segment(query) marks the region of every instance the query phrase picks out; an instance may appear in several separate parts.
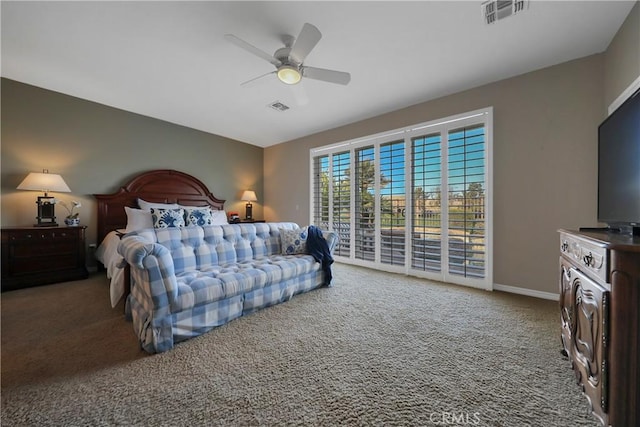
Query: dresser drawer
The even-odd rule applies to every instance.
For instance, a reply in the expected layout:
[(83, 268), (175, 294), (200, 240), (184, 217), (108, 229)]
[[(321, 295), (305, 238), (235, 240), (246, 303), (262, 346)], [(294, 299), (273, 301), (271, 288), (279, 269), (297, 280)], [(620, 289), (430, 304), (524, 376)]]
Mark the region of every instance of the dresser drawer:
[(579, 266), (580, 270), (595, 280), (599, 280), (606, 283), (610, 283), (609, 273), (608, 275), (609, 268), (608, 251), (604, 245), (599, 245), (592, 241), (564, 233), (560, 233), (560, 251), (563, 256), (572, 261), (574, 265)]
[(14, 275), (27, 274), (64, 270), (76, 267), (78, 263), (78, 256), (74, 253), (63, 253), (52, 256), (44, 254), (42, 256), (18, 257), (13, 258), (9, 268), (10, 274)]
[(8, 236), (9, 241), (17, 243), (22, 242), (26, 242), (29, 244), (41, 244), (55, 240), (58, 241), (73, 241), (77, 240), (78, 230), (66, 228), (62, 229), (55, 228), (57, 229), (37, 229), (25, 231), (12, 231), (6, 232)]

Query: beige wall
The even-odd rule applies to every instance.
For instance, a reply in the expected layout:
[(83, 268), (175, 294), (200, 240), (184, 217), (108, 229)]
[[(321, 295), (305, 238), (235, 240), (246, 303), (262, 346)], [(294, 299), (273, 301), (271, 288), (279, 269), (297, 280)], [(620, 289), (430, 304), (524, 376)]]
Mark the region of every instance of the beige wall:
[(606, 50), (604, 66), (604, 103), (606, 109), (611, 103), (616, 100), (623, 91), (640, 76), (640, 2), (637, 2)]
[(267, 219), (287, 219), (302, 223), (309, 223), (309, 152), (310, 148), (359, 137), (490, 106), (494, 106), (494, 283), (553, 293), (557, 293), (558, 236), (556, 230), (561, 227), (572, 228), (596, 225), (596, 179), (597, 127), (603, 117), (602, 54), (588, 57), (530, 73), (403, 109), (395, 112), (265, 149), (264, 159), (266, 211)]
[[(193, 175), (207, 185), (216, 197), (226, 200), (226, 209), (244, 212), (244, 204), (239, 200), (244, 189), (254, 189), (260, 201), (254, 204), (254, 216), (262, 217), (263, 185), (263, 149), (258, 147), (87, 101), (2, 78), (1, 165), (1, 225), (32, 225), (35, 221), (37, 192), (15, 190), (22, 180), (30, 171), (40, 171), (44, 168), (62, 175), (73, 192), (53, 194), (64, 200), (81, 200), (83, 205), (80, 210), (81, 222), (87, 226), (88, 243), (94, 243), (96, 238), (96, 207), (92, 194), (112, 193), (134, 176), (147, 170), (163, 168), (178, 170)], [(57, 208), (56, 213), (60, 221), (64, 213), (63, 209)]]

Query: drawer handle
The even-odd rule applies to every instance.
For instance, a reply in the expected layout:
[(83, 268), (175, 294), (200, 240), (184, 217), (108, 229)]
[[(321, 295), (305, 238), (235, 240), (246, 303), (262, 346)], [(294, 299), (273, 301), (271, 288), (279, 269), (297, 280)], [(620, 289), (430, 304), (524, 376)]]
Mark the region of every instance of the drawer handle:
[(589, 252), (589, 254), (584, 256), (583, 259), (584, 264), (589, 267), (593, 266), (594, 264), (594, 258), (591, 252)]
[(564, 240), (561, 246), (561, 250), (562, 252), (566, 252), (568, 250), (568, 246), (569, 246), (567, 242), (565, 241)]

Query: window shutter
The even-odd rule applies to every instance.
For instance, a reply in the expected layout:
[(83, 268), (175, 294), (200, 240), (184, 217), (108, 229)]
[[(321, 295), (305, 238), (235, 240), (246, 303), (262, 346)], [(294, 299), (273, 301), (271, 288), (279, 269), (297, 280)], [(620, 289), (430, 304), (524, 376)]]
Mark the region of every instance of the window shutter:
[(355, 189), (355, 258), (371, 261), (375, 261), (375, 220), (376, 216), (375, 195), (375, 181), (377, 177), (374, 160), (375, 158), (373, 146), (369, 146), (355, 151), (355, 178), (356, 182)]
[(407, 211), (405, 181), (405, 145), (403, 140), (390, 143), (382, 144), (380, 148), (380, 160), (381, 170), (380, 177), (381, 209), (381, 260), (382, 264), (405, 265), (405, 219)]
[(329, 156), (318, 156), (313, 159), (313, 224), (324, 230), (328, 230), (329, 222)]
[(441, 223), (442, 213), (441, 209), (442, 201), (441, 187), (442, 181), (442, 161), (441, 133), (412, 138), (412, 167), (413, 213), (411, 234), (412, 246), (412, 268), (424, 271), (441, 271), (441, 244), (442, 236)]
[(334, 255), (345, 256), (349, 256), (351, 244), (350, 231), (350, 221), (351, 217), (350, 206), (351, 193), (350, 176), (350, 151), (335, 154), (332, 156), (333, 200), (333, 230), (339, 234), (340, 239), (338, 244), (334, 251)]
[(485, 271), (485, 156), (485, 132), (483, 124), (451, 130), (448, 134), (448, 244), (449, 273), (466, 277), (484, 277)]
[(331, 145), (311, 149), (313, 205), (311, 211), (315, 222), (339, 234), (340, 240), (334, 252), (339, 261), (448, 282), (491, 289), (493, 280), (492, 267), (491, 170), (493, 114), (492, 107), (483, 109)]

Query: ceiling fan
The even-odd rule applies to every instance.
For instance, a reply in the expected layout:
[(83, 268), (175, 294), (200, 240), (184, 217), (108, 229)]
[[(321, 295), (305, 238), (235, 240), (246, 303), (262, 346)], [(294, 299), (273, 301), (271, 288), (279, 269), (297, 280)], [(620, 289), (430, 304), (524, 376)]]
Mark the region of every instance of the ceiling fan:
[(297, 38), (289, 36), (284, 37), (284, 46), (271, 55), (241, 39), (231, 34), (226, 34), (225, 37), (228, 41), (269, 62), (275, 66), (276, 70), (247, 81), (240, 85), (245, 85), (259, 79), (272, 74), (276, 74), (279, 80), (286, 84), (293, 85), (299, 83), (303, 77), (343, 85), (349, 84), (351, 78), (350, 73), (307, 66), (302, 63), (321, 38), (323, 34), (313, 25), (306, 22)]

